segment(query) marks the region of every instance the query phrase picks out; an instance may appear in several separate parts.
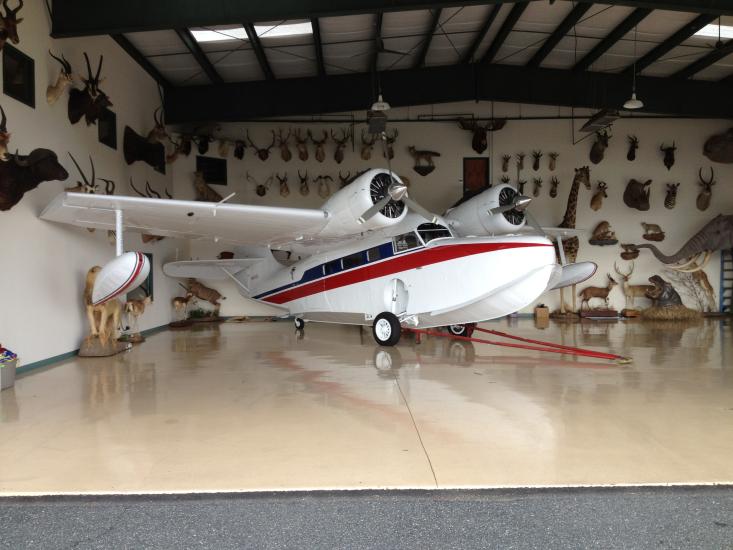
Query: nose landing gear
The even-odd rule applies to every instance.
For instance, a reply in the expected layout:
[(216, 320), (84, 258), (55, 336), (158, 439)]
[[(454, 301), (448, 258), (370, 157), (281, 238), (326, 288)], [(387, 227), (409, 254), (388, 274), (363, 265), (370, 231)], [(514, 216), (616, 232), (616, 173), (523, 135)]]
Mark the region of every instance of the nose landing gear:
[(393, 346), (397, 344), (400, 339), (402, 330), (399, 319), (393, 313), (387, 312), (383, 312), (375, 318), (372, 329), (373, 335), (378, 344), (382, 346)]

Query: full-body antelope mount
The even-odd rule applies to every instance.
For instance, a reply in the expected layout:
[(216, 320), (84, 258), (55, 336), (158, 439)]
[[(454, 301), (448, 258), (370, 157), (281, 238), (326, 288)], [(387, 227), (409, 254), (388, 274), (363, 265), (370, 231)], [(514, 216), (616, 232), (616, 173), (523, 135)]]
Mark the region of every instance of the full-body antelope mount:
[(609, 303), (608, 299), (610, 292), (618, 283), (607, 273), (607, 287), (598, 287), (590, 286), (585, 288), (578, 294), (581, 298), (581, 311), (584, 303), (590, 310), (590, 300), (594, 298), (601, 299), (604, 301), (606, 307), (609, 308)]
[(415, 162), (413, 169), (420, 175), (425, 176), (432, 172), (435, 167), (433, 157), (440, 156), (440, 153), (434, 151), (422, 150), (418, 150), (413, 146), (409, 146), (408, 151), (413, 158)]
[(98, 274), (103, 269), (99, 266), (94, 266), (88, 270), (86, 277), (85, 286), (83, 297), (88, 321), (90, 326), (90, 334), (88, 340), (97, 336), (104, 347), (109, 341), (114, 345), (117, 338), (117, 329), (120, 323), (120, 320), (122, 308), (120, 303), (116, 298), (99, 305), (93, 305), (92, 300), (93, 287)]
[[(579, 191), (581, 183), (590, 191), (591, 188), (589, 167), (585, 166), (580, 168), (575, 168), (575, 174), (568, 197), (567, 207), (562, 221), (559, 225), (560, 228), (574, 229), (576, 225), (576, 219)], [(576, 236), (561, 240), (566, 263), (575, 263), (579, 249), (579, 238)], [(573, 285), (572, 289), (573, 311), (576, 311), (576, 285)], [(565, 313), (564, 295), (562, 287), (560, 290), (561, 299), (560, 312)]]
[(59, 62), (61, 69), (55, 83), (47, 87), (46, 94), (47, 103), (51, 105), (55, 103), (65, 91), (67, 86), (73, 85), (73, 76), (71, 66), (62, 53), (61, 58), (57, 57), (49, 50), (49, 53), (53, 59)]
[(646, 293), (649, 291), (654, 289), (653, 285), (633, 285), (629, 282), (634, 270), (634, 262), (632, 261), (628, 273), (621, 272), (614, 261), (614, 269), (621, 279), (621, 284), (625, 299), (626, 308), (634, 309), (635, 299), (640, 297), (645, 298), (647, 297)]

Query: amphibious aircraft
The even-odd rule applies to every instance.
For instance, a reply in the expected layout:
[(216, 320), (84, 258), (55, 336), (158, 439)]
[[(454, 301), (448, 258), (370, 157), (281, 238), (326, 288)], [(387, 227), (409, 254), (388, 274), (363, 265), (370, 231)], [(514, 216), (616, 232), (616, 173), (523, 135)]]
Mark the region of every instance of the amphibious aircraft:
[[(583, 281), (596, 271), (592, 262), (558, 265), (552, 241), (540, 227), (534, 224), (536, 234), (526, 233), (530, 198), (519, 194), (510, 184), (494, 186), (448, 210), (443, 216), (433, 214), (411, 199), (402, 180), (388, 169), (372, 169), (364, 172), (331, 196), (320, 209), (308, 209), (191, 201), (63, 192), (41, 214), (42, 219), (90, 228), (116, 229), (121, 240), (121, 229), (174, 238), (207, 239), (234, 244), (234, 258), (225, 260), (175, 261), (163, 266), (167, 276), (233, 280), (245, 298), (264, 304), (273, 315), (293, 316), (299, 329), (308, 321), (371, 325), (375, 340), (381, 345), (395, 345), (399, 340), (403, 327), (425, 328), (449, 325), (454, 333), (462, 334), (470, 324), (507, 315), (529, 305), (546, 291)], [(574, 234), (560, 229), (553, 234)]]

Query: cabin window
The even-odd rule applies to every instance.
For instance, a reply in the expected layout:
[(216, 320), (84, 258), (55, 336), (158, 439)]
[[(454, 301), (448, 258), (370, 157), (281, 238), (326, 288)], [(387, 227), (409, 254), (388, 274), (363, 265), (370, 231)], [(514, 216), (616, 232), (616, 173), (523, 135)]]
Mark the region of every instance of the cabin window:
[(343, 258), (342, 261), (343, 269), (349, 269), (357, 267), (364, 264), (363, 252), (357, 252), (359, 253), (352, 254)]
[(367, 251), (367, 257), (369, 262), (376, 261), (385, 257), (382, 253), (380, 246), (375, 246)]
[(432, 240), (440, 238), (448, 238), (452, 236), (449, 229), (442, 225), (431, 223), (424, 223), (419, 225), (417, 229), (419, 235), (426, 244)]
[(393, 244), (395, 253), (403, 252), (420, 246), (420, 243), (417, 236), (414, 232), (410, 232), (397, 236), (393, 238)]
[(341, 259), (337, 259), (339, 260), (334, 260), (325, 264), (324, 267), (324, 275), (330, 275), (341, 271)]

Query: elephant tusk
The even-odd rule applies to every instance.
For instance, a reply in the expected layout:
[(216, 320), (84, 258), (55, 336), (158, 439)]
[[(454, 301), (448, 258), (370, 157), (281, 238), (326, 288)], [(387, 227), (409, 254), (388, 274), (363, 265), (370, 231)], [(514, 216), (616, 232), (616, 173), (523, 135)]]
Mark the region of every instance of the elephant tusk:
[(667, 266), (671, 269), (676, 270), (678, 271), (688, 267), (696, 262), (701, 253), (699, 253), (691, 257), (686, 261), (683, 263), (672, 266)]
[(678, 269), (677, 271), (685, 273), (691, 273), (699, 271), (705, 268), (712, 256), (712, 251), (706, 251), (702, 262), (694, 267), (689, 269)]

